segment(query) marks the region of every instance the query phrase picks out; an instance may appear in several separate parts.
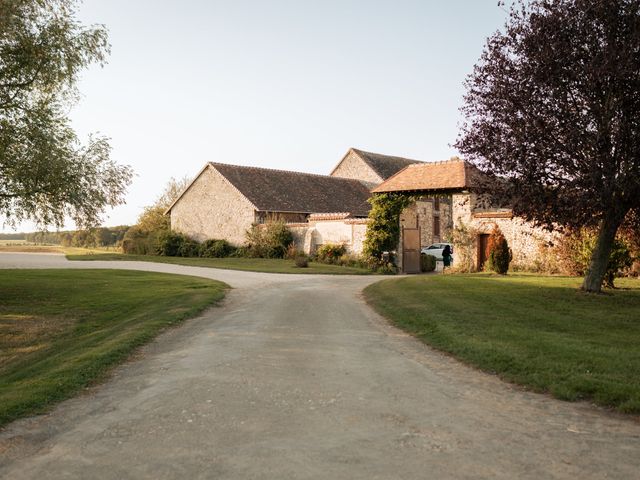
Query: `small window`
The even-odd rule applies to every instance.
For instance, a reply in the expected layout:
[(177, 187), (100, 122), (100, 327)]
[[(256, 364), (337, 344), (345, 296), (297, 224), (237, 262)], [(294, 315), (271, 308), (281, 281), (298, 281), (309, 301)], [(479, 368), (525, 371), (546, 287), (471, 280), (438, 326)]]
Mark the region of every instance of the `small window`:
[(439, 211), (440, 209), (440, 199), (437, 195), (435, 198), (434, 196), (434, 209), (435, 211)]
[(439, 237), (440, 235), (440, 217), (438, 216), (434, 216), (433, 223), (433, 235)]

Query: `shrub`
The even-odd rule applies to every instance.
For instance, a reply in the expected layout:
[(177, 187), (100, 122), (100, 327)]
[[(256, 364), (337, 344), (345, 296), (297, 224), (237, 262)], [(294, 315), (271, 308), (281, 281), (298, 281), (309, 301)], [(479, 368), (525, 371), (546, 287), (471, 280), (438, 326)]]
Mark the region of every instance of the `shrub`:
[(476, 270), (475, 258), (476, 248), (476, 240), (478, 233), (476, 229), (463, 223), (460, 219), (458, 222), (450, 231), (448, 240), (455, 245), (456, 255), (455, 270), (461, 272), (472, 272)]
[(200, 249), (200, 244), (197, 242), (185, 236), (184, 239), (180, 245), (178, 251), (178, 256), (183, 257), (198, 257)]
[(366, 257), (372, 257), (380, 259), (383, 251), (391, 251), (396, 249), (400, 238), (400, 216), (403, 210), (415, 202), (415, 197), (402, 194), (386, 193), (372, 195), (368, 201), (372, 206), (368, 216), (369, 221), (363, 246), (363, 252)]
[(156, 251), (158, 255), (167, 256), (175, 256), (190, 257), (198, 255), (199, 244), (180, 233), (168, 231), (161, 234), (158, 239)]
[(346, 253), (346, 249), (345, 245), (341, 244), (332, 244), (328, 243), (320, 246), (316, 253), (316, 260), (319, 262), (329, 264), (339, 264), (340, 260)]
[(488, 243), (489, 257), (487, 263), (488, 268), (503, 276), (507, 274), (512, 257), (512, 253), (509, 247), (506, 239), (497, 225), (495, 225), (489, 239)]
[(424, 272), (431, 272), (435, 270), (436, 266), (436, 257), (432, 255), (425, 254), (421, 254), (421, 271)]
[(203, 242), (200, 246), (199, 251), (199, 256), (207, 258), (221, 258), (230, 256), (234, 252), (234, 247), (225, 240), (219, 239), (208, 239)]
[(285, 256), (286, 259), (295, 260), (298, 256), (305, 255), (305, 254), (302, 250), (298, 249), (294, 241), (288, 247)]
[(122, 250), (125, 254), (148, 255), (155, 255), (158, 240), (158, 236), (157, 232), (148, 232), (143, 230), (136, 226), (131, 226), (126, 232), (122, 241)]
[(260, 225), (254, 225), (246, 232), (247, 246), (246, 244), (248, 256), (256, 258), (284, 258), (287, 252), (289, 247), (293, 242), (293, 235), (286, 225), (284, 221), (275, 221)]
[[(563, 268), (568, 275), (582, 276), (586, 275), (590, 264), (591, 255), (596, 244), (597, 237), (593, 230), (585, 229), (569, 231), (561, 240), (559, 249)], [(630, 247), (626, 241), (619, 237), (614, 240), (604, 280), (607, 287), (611, 288), (615, 288), (614, 282), (616, 277), (627, 271), (631, 272), (631, 268), (633, 264), (633, 258)]]
[(303, 268), (307, 268), (308, 266), (309, 260), (307, 255), (303, 254), (298, 254), (294, 259), (296, 267)]

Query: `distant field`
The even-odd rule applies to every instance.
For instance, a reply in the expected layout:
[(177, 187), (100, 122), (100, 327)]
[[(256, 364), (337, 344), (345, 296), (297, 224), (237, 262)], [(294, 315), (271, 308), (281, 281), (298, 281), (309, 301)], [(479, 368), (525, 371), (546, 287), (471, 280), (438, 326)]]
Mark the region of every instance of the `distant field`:
[(45, 245), (29, 243), (24, 240), (0, 240), (0, 252), (13, 252), (36, 253), (62, 253), (62, 247), (54, 245)]
[(22, 240), (18, 241), (12, 240), (0, 240), (0, 252), (38, 253), (62, 253), (70, 255), (90, 255), (113, 254), (116, 252), (115, 248), (90, 248), (64, 247), (60, 245), (46, 245), (29, 243)]

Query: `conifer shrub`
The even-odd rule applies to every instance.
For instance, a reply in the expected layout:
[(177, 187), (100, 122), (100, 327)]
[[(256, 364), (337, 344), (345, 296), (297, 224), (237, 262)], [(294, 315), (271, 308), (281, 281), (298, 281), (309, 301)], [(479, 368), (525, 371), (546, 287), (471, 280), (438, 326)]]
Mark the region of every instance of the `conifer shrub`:
[(488, 245), (489, 257), (487, 263), (488, 268), (499, 274), (503, 275), (507, 274), (512, 257), (512, 253), (509, 247), (506, 239), (497, 225), (495, 225), (489, 238)]

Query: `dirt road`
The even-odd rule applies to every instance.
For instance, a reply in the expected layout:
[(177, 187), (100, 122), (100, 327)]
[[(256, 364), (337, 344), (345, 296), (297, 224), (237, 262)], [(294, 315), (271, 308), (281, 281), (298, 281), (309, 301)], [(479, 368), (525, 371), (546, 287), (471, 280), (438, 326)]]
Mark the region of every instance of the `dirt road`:
[(45, 255), (0, 254), (0, 267), (128, 268), (198, 275), (225, 281), (234, 287), (223, 305), (165, 334), (144, 349), (138, 358), (117, 369), (110, 380), (84, 395), (63, 403), (48, 415), (15, 422), (0, 433), (0, 478), (15, 479), (138, 479), (459, 479), (502, 478), (506, 479), (587, 478), (636, 479), (640, 477), (640, 424), (636, 419), (610, 414), (586, 404), (571, 404), (521, 390), (434, 351), (388, 325), (365, 305), (358, 292), (377, 278), (264, 274), (134, 262), (68, 262), (61, 256)]

